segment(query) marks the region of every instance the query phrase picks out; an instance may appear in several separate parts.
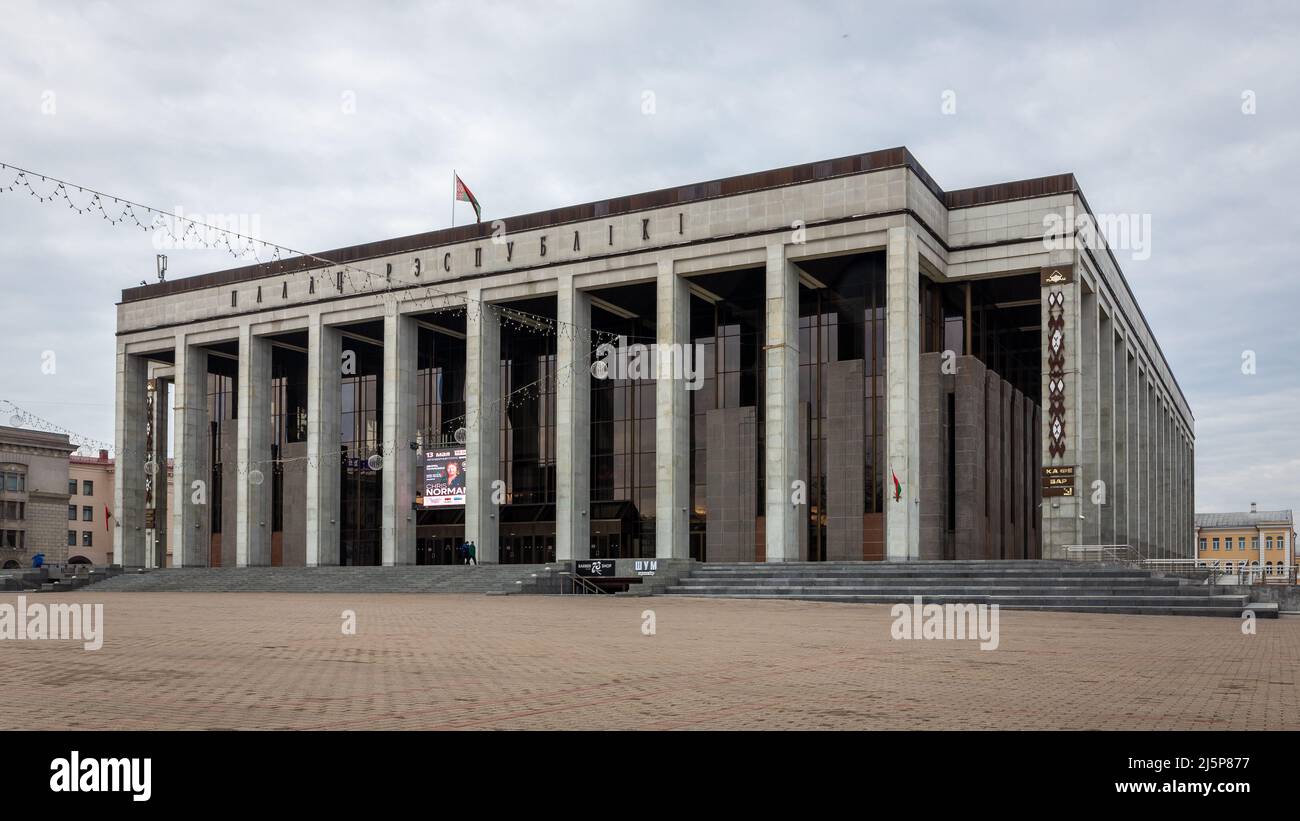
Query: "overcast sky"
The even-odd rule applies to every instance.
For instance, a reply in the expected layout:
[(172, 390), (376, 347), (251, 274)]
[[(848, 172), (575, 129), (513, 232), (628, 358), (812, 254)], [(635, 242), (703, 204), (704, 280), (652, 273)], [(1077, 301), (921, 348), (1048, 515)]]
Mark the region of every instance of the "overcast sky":
[[(1090, 4), (1084, 9), (1046, 4), (807, 3), (562, 3), (498, 4), (167, 3), (153, 9), (112, 3), (53, 4), (10, 1), (0, 30), (0, 160), (187, 214), (248, 214), (265, 240), (313, 251), (444, 227), (450, 223), (449, 180), (453, 166), (480, 198), (486, 219), (905, 144), (946, 190), (1073, 171), (1095, 212), (1151, 215), (1150, 258), (1119, 252), (1120, 263), (1196, 415), (1198, 511), (1300, 506), (1300, 382), (1296, 374), (1300, 290), (1294, 265), (1300, 215), (1292, 196), (1300, 187), (1300, 24), (1292, 4)], [(112, 440), (115, 304), (122, 288), (155, 278), (151, 237), (23, 194), (0, 193), (0, 327), (8, 347), (0, 361), (0, 396), (83, 435)], [(229, 258), (205, 251), (170, 251), (170, 278), (232, 266)], [(1256, 374), (1241, 373), (1246, 350), (1256, 352)], [(55, 373), (42, 373), (42, 352), (55, 351)]]

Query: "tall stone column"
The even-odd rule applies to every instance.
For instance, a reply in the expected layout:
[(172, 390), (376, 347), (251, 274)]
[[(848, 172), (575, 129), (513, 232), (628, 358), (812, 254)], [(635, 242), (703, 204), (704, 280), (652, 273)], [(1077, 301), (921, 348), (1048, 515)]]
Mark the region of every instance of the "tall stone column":
[(1081, 403), (1080, 450), (1077, 469), (1081, 477), (1077, 491), (1079, 498), (1079, 512), (1083, 514), (1081, 541), (1085, 544), (1101, 544), (1101, 508), (1091, 502), (1095, 490), (1094, 483), (1100, 479), (1100, 413), (1101, 397), (1099, 355), (1099, 328), (1100, 314), (1096, 292), (1087, 291), (1080, 287), (1080, 319), (1077, 379), (1079, 383)]
[(765, 280), (765, 396), (764, 443), (765, 556), (767, 562), (800, 560), (798, 527), (807, 508), (792, 504), (793, 484), (799, 477), (799, 455), (798, 382), (799, 376), (798, 323), (799, 281), (797, 267), (786, 259), (784, 244), (768, 245)]
[(493, 502), (494, 484), (500, 478), (502, 391), (501, 387), (500, 320), (497, 310), (481, 298), (481, 291), (474, 289), (467, 294), (466, 383), (465, 388), (467, 445), (466, 539), (475, 543), (479, 562), (494, 563), (499, 562), (500, 508)]
[(339, 329), (325, 324), (318, 313), (310, 317), (308, 331), (308, 405), (306, 491), (306, 565), (310, 567), (339, 565), (340, 560), (340, 536), (341, 440), (340, 423), (342, 340)]
[(176, 566), (209, 566), (211, 562), (211, 507), (212, 500), (207, 373), (207, 350), (189, 344), (182, 333), (177, 339), (175, 358), (174, 418), (176, 430), (176, 441), (174, 445), (174, 502), (172, 542), (173, 560)]
[(1110, 495), (1115, 511), (1115, 533), (1114, 540), (1116, 544), (1131, 545), (1128, 515), (1131, 505), (1129, 478), (1130, 459), (1129, 440), (1128, 357), (1126, 340), (1117, 335), (1113, 338), (1113, 357), (1112, 362), (1114, 385), (1115, 485)]
[(1086, 456), (1083, 448), (1084, 398), (1085, 383), (1081, 376), (1083, 353), (1081, 346), (1083, 315), (1081, 304), (1082, 290), (1071, 265), (1044, 267), (1040, 273), (1043, 338), (1042, 353), (1042, 396), (1046, 398), (1042, 437), (1042, 465), (1044, 469), (1074, 469), (1073, 495), (1042, 495), (1042, 559), (1068, 558), (1067, 545), (1083, 543), (1082, 499), (1091, 492), (1084, 467)]
[(1129, 465), (1127, 485), (1129, 502), (1128, 507), (1128, 541), (1140, 555), (1145, 555), (1145, 539), (1141, 516), (1146, 504), (1142, 479), (1140, 407), (1141, 387), (1137, 356), (1133, 354), (1127, 364), (1127, 400), (1128, 408), (1127, 431), (1127, 449), (1129, 457)]
[[(891, 561), (915, 559), (920, 556), (920, 444), (919, 373), (920, 351), (919, 320), (919, 249), (915, 232), (905, 227), (889, 228), (887, 241), (886, 308), (886, 388), (887, 404), (886, 427), (886, 460), (882, 477), (886, 486), (886, 556)], [(895, 475), (901, 487), (900, 499), (895, 500), (892, 483)]]
[[(127, 354), (123, 344), (118, 344), (116, 361), (114, 508), (116, 525), (113, 534), (114, 564), (123, 567), (141, 567), (145, 565), (145, 463), (149, 457), (146, 451), (146, 416), (145, 409), (147, 370), (147, 361), (141, 357)], [(165, 485), (167, 475), (165, 460), (159, 472)]]
[(1099, 543), (1104, 544), (1116, 544), (1116, 496), (1117, 492), (1116, 471), (1116, 406), (1115, 339), (1112, 318), (1103, 311), (1099, 317), (1098, 355), (1099, 377), (1099, 478), (1104, 484), (1105, 492), (1102, 504), (1091, 506), (1099, 519)]
[(151, 479), (152, 487), (152, 505), (154, 512), (153, 542), (151, 546), (152, 554), (146, 557), (146, 566), (153, 568), (167, 567), (167, 549), (170, 526), (168, 496), (171, 479), (168, 471), (171, 410), (170, 393), (171, 378), (160, 376), (151, 380), (153, 401), (151, 422), (152, 434), (152, 448), (147, 455), (147, 459), (154, 467)]
[(590, 453), (591, 433), (590, 412), (591, 370), (591, 303), (589, 295), (574, 287), (572, 276), (566, 274), (559, 278), (557, 296), (557, 432), (556, 556), (558, 560), (589, 558), (590, 552)]
[(1175, 523), (1176, 487), (1177, 468), (1174, 452), (1174, 413), (1171, 400), (1167, 399), (1164, 408), (1163, 422), (1164, 426), (1164, 435), (1163, 440), (1166, 452), (1165, 465), (1166, 489), (1166, 509), (1164, 514), (1165, 526), (1165, 541), (1171, 558), (1179, 556), (1181, 547), (1177, 540)]
[(252, 335), (250, 324), (240, 326), (238, 384), (236, 528), (236, 566), (269, 566), (271, 562), (273, 468), (271, 463), (272, 407), (271, 346), (268, 339)]
[[(685, 379), (659, 379), (656, 388), (656, 557), (661, 558), (689, 558), (690, 452), (690, 403)], [(675, 275), (672, 260), (660, 260), (658, 268), (656, 291), (656, 311), (657, 343), (662, 351), (666, 345), (684, 351), (691, 341), (690, 330), (689, 293), (686, 280)]]
[(388, 305), (384, 320), (383, 377), (383, 418), (381, 487), (382, 491), (381, 514), (381, 558), (384, 566), (416, 564), (415, 492), (417, 451), (409, 446), (415, 439), (418, 396), (418, 327), (413, 317), (402, 315), (395, 301)]
[(1156, 440), (1156, 385), (1154, 385), (1154, 375), (1148, 368), (1147, 373), (1147, 406), (1143, 420), (1143, 425), (1147, 426), (1147, 494), (1151, 502), (1147, 509), (1147, 530), (1151, 545), (1153, 559), (1166, 559), (1160, 540), (1160, 487), (1156, 481), (1158, 460), (1160, 456)]

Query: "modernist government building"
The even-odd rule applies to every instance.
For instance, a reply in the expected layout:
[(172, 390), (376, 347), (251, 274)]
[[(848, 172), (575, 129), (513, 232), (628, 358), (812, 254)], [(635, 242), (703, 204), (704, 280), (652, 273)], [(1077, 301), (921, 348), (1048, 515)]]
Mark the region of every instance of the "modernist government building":
[[(483, 562), (530, 563), (583, 558), (687, 558), (714, 561), (879, 560), (1062, 557), (1075, 545), (1126, 545), (1150, 558), (1192, 555), (1194, 418), (1105, 239), (1073, 230), (1075, 215), (1093, 214), (1072, 174), (946, 192), (903, 147), (517, 216), (126, 289), (117, 310), (115, 563), (155, 567), (168, 548), (183, 566), (401, 565), (456, 562), (456, 546), (470, 539)], [(648, 344), (700, 368), (692, 380), (592, 366), (601, 344), (614, 344), (628, 362)], [(163, 488), (168, 452), (174, 453), (172, 511)]]

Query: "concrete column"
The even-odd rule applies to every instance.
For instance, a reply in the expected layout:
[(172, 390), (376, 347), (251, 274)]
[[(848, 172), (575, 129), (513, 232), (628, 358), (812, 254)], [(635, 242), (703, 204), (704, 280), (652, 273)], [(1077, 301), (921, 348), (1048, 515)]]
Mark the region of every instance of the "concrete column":
[(167, 567), (167, 551), (169, 526), (168, 491), (171, 479), (168, 472), (169, 452), (169, 430), (171, 415), (170, 390), (171, 378), (158, 377), (152, 380), (153, 386), (153, 447), (147, 458), (155, 466), (152, 478), (153, 489), (154, 527), (153, 531), (152, 554), (146, 557), (146, 566), (153, 568)]
[(572, 275), (560, 276), (557, 293), (557, 431), (556, 556), (558, 560), (590, 558), (590, 466), (591, 424), (590, 420), (591, 360), (591, 297), (573, 286)]
[[(145, 405), (148, 364), (142, 357), (126, 354), (124, 344), (118, 344), (116, 364), (114, 505), (116, 525), (113, 532), (113, 560), (115, 565), (126, 567), (141, 567), (145, 565), (145, 462), (150, 458), (146, 451), (146, 422)], [(165, 460), (160, 470), (164, 495), (167, 474)]]
[(340, 419), (342, 351), (341, 335), (338, 328), (326, 325), (319, 314), (312, 314), (308, 330), (308, 420), (306, 486), (306, 565), (310, 567), (339, 565), (340, 559), (340, 480), (341, 475), (340, 444), (341, 440)]
[(765, 467), (764, 479), (765, 557), (768, 562), (800, 560), (798, 531), (802, 509), (791, 502), (799, 467), (798, 385), (799, 372), (798, 323), (799, 280), (797, 267), (786, 259), (784, 244), (768, 245), (765, 280), (765, 396), (764, 439)]
[[(1080, 501), (1090, 495), (1083, 447), (1084, 383), (1080, 371), (1087, 367), (1081, 363), (1082, 289), (1072, 266), (1050, 266), (1042, 270), (1041, 319), (1043, 337), (1041, 366), (1042, 380), (1041, 394), (1045, 403), (1042, 419), (1041, 456), (1043, 466), (1075, 466), (1075, 496), (1044, 496), (1042, 502), (1042, 559), (1067, 558), (1066, 545), (1084, 543), (1081, 515), (1084, 507)], [(1053, 397), (1053, 380), (1059, 380), (1059, 393)], [(1053, 428), (1059, 421), (1060, 437), (1058, 441)], [(1054, 407), (1058, 407), (1059, 419), (1054, 418)], [(1059, 320), (1060, 328), (1052, 327)], [(1052, 452), (1058, 444), (1059, 452)]]
[(1188, 430), (1187, 455), (1186, 523), (1185, 527), (1190, 539), (1194, 539), (1195, 527), (1195, 448), (1194, 431)]
[(174, 417), (176, 430), (174, 449), (174, 502), (172, 542), (174, 566), (209, 566), (211, 558), (211, 473), (206, 350), (188, 344), (182, 333), (177, 338), (175, 357)]
[[(269, 566), (271, 562), (273, 467), (271, 462), (272, 410), (271, 345), (267, 339), (252, 335), (250, 324), (240, 326), (239, 349), (236, 491), (236, 566)], [(261, 479), (255, 485), (253, 478)]]
[(1101, 395), (1099, 335), (1100, 312), (1096, 293), (1083, 291), (1080, 298), (1080, 320), (1078, 368), (1082, 415), (1080, 427), (1080, 455), (1077, 463), (1081, 479), (1077, 492), (1079, 496), (1079, 511), (1085, 517), (1082, 521), (1082, 544), (1101, 544), (1101, 508), (1091, 501), (1096, 490), (1095, 484), (1101, 477), (1100, 417)]
[[(690, 450), (690, 403), (685, 380), (660, 379), (656, 387), (656, 557), (661, 558), (689, 558)], [(668, 345), (685, 346), (690, 344), (689, 294), (686, 280), (675, 275), (672, 260), (661, 260), (658, 267), (656, 295), (657, 344), (661, 347)]]
[(1140, 398), (1142, 389), (1136, 356), (1130, 352), (1127, 368), (1127, 398), (1128, 408), (1127, 431), (1127, 446), (1129, 466), (1127, 487), (1129, 500), (1128, 511), (1129, 543), (1143, 555), (1145, 550), (1145, 536), (1142, 526), (1141, 514), (1145, 507), (1145, 500), (1141, 466), (1141, 449)]
[(1159, 498), (1158, 477), (1158, 445), (1155, 418), (1157, 404), (1155, 388), (1150, 369), (1148, 375), (1144, 425), (1146, 429), (1145, 434), (1148, 442), (1146, 472), (1147, 470), (1147, 486), (1149, 503), (1147, 515), (1148, 538), (1154, 557), (1164, 557), (1159, 536), (1158, 521)]
[(1127, 347), (1125, 340), (1117, 335), (1112, 338), (1113, 354), (1112, 362), (1114, 385), (1115, 484), (1110, 495), (1115, 511), (1115, 543), (1132, 545), (1128, 517), (1131, 504), (1129, 481), (1130, 454), (1129, 445), (1129, 400), (1128, 377), (1129, 373)]
[(1172, 447), (1172, 408), (1167, 398), (1162, 409), (1161, 421), (1162, 425), (1162, 446), (1164, 451), (1163, 468), (1163, 476), (1165, 484), (1163, 517), (1164, 540), (1169, 557), (1180, 555), (1175, 544), (1173, 522), (1174, 498), (1174, 465)]
[[(887, 251), (887, 288), (886, 303), (887, 370), (886, 461), (883, 478), (886, 484), (886, 555), (889, 560), (918, 559), (920, 529), (919, 506), (920, 493), (919, 408), (919, 252), (916, 234), (908, 227), (889, 228)], [(892, 491), (894, 474), (901, 485), (901, 498), (895, 502)]]
[(395, 301), (387, 306), (384, 322), (383, 425), (381, 486), (382, 490), (381, 521), (382, 532), (381, 559), (384, 566), (411, 565), (416, 563), (415, 491), (417, 451), (409, 446), (416, 440), (416, 413), (418, 397), (418, 327), (413, 317), (401, 315)]
[(500, 316), (495, 308), (482, 299), (480, 290), (474, 289), (467, 294), (466, 384), (465, 385), (467, 449), (466, 538), (477, 546), (477, 561), (494, 564), (499, 561), (500, 509), (494, 502), (494, 484), (500, 477), (502, 391), (501, 386), (501, 337)]
[(1100, 313), (1098, 326), (1099, 406), (1099, 478), (1104, 484), (1105, 492), (1103, 504), (1091, 506), (1099, 520), (1099, 543), (1104, 544), (1116, 544), (1115, 497), (1117, 492), (1116, 481), (1116, 444), (1115, 339), (1112, 319), (1104, 310)]

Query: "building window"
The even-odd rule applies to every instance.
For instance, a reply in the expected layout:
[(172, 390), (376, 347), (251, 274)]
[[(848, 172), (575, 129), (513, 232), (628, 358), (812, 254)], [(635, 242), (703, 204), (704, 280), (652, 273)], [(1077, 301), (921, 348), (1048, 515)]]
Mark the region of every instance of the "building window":
[(73, 530), (67, 530), (67, 546), (72, 547), (76, 547), (76, 537), (77, 531)]
[(1220, 548), (1220, 538), (1213, 538), (1213, 550), (1217, 552)]
[(1243, 552), (1246, 548), (1245, 537), (1239, 537), (1238, 542), (1238, 549)]
[(94, 522), (93, 511), (93, 506), (82, 506), (82, 521), (87, 522)]
[(1259, 546), (1259, 537), (1252, 537), (1252, 549), (1258, 550)]
[(25, 473), (13, 469), (0, 473), (0, 489), (13, 492), (25, 492)]
[(24, 546), (24, 531), (4, 530), (0, 532), (0, 546), (11, 549), (23, 550)]
[(1206, 551), (1207, 547), (1207, 539), (1203, 538), (1199, 540), (1199, 548), (1202, 552)]
[(68, 505), (68, 521), (76, 521), (77, 517), (77, 505)]
[(1269, 535), (1266, 539), (1266, 549), (1270, 550), (1273, 549), (1273, 537)]
[(70, 496), (74, 496), (77, 495), (77, 481), (71, 478), (68, 482), (68, 491)]
[(82, 547), (93, 547), (93, 532), (89, 531), (82, 531)]
[(25, 519), (25, 503), (16, 501), (8, 501), (0, 504), (0, 519), (14, 520), (19, 521)]
[(93, 496), (93, 480), (82, 480), (82, 495), (89, 496)]

